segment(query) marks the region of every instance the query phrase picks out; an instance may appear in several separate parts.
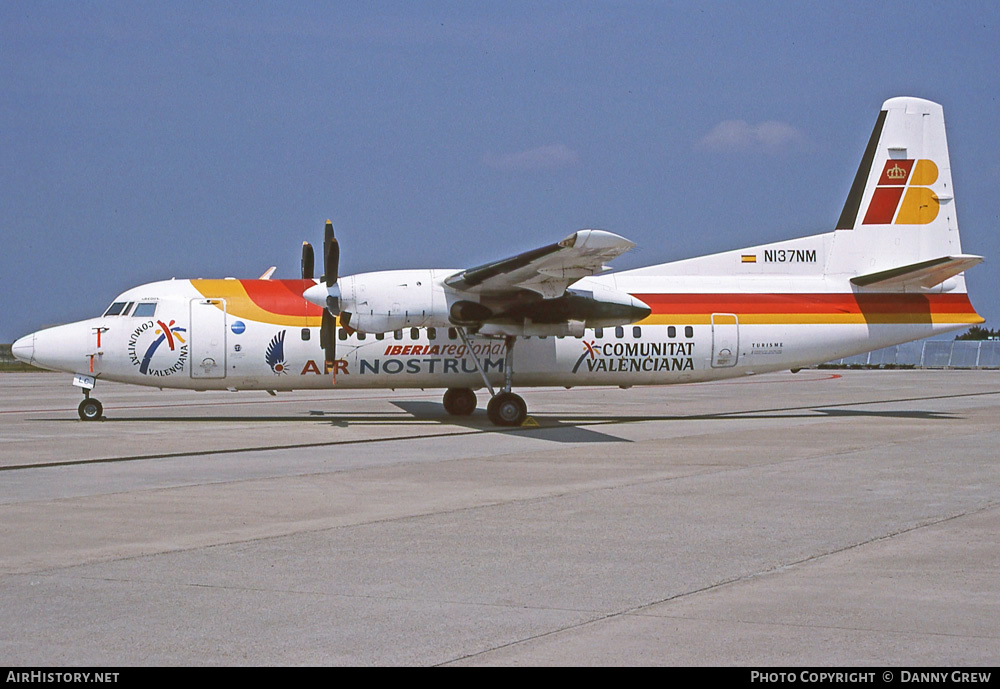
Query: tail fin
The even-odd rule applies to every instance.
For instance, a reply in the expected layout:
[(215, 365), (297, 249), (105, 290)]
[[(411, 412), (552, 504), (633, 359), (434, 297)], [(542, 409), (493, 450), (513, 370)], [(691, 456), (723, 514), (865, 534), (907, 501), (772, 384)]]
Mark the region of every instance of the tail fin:
[(883, 105), (841, 215), (827, 267), (827, 273), (870, 275), (947, 257), (962, 256), (961, 251), (943, 109), (939, 104), (913, 97), (898, 97), (886, 101)]

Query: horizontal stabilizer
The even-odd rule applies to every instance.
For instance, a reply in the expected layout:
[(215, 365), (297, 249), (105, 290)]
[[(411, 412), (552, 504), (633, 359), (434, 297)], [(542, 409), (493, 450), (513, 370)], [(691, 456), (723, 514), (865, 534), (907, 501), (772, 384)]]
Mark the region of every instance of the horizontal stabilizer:
[(850, 282), (861, 287), (872, 287), (880, 289), (903, 290), (910, 288), (930, 289), (950, 278), (982, 262), (984, 257), (962, 254), (954, 256), (946, 256), (852, 278)]

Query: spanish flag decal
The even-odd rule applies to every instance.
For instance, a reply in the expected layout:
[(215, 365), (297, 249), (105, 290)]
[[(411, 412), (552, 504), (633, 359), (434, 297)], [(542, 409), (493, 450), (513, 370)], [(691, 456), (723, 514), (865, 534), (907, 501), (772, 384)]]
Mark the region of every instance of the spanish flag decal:
[(741, 256), (741, 263), (756, 263), (757, 259), (756, 255), (747, 255), (745, 254)]

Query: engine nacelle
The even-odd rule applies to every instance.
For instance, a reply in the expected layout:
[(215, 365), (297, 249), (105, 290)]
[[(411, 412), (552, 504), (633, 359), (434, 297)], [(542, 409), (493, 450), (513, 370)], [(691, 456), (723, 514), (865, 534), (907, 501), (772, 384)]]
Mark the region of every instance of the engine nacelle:
[(516, 323), (524, 321), (526, 329), (525, 334), (536, 334), (532, 327), (540, 334), (549, 334), (539, 328), (542, 324), (575, 327), (568, 324), (581, 323), (588, 328), (617, 326), (636, 322), (645, 318), (652, 312), (649, 306), (629, 294), (599, 285), (589, 284), (585, 286), (569, 288), (563, 296), (552, 299), (541, 299), (518, 305), (503, 314), (505, 319)]
[[(594, 282), (582, 281), (558, 298), (544, 299), (526, 289), (509, 295), (481, 295), (458, 291), (444, 286), (444, 279), (456, 272), (451, 270), (402, 270), (366, 273), (343, 277), (329, 290), (322, 282), (308, 289), (304, 295), (309, 301), (322, 305), (333, 303), (345, 317), (349, 313), (349, 327), (364, 333), (383, 333), (410, 327), (433, 327), (464, 326), (484, 332), (523, 335), (582, 335), (584, 328), (608, 327), (637, 322), (648, 316), (651, 310), (646, 304), (630, 295)], [(329, 296), (335, 297), (333, 302), (327, 302)]]
[(384, 333), (408, 327), (439, 326), (448, 322), (447, 306), (442, 288), (435, 279), (436, 270), (403, 270), (399, 271), (384, 271), (346, 276), (339, 281), (341, 293), (341, 310), (351, 314), (350, 327), (366, 333)]
[(507, 324), (485, 324), (478, 331), (486, 335), (540, 336), (559, 336), (582, 337), (584, 333), (586, 325), (583, 321), (573, 320), (556, 323), (536, 323), (527, 318), (519, 323)]
[(449, 314), (450, 320), (453, 324), (461, 326), (470, 325), (478, 326), (493, 316), (493, 311), (489, 308), (477, 302), (466, 300), (460, 300), (452, 303), (449, 309)]

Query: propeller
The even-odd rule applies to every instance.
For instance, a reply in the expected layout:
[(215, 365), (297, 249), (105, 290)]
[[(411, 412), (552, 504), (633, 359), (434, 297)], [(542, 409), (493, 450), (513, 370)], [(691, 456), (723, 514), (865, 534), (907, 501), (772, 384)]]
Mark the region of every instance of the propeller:
[[(332, 367), (336, 359), (336, 320), (339, 316), (341, 326), (350, 332), (349, 325), (351, 314), (341, 310), (340, 290), (338, 285), (340, 248), (331, 221), (327, 220), (324, 233), (323, 256), (324, 273), (321, 279), (327, 288), (326, 307), (323, 312), (320, 335), (320, 342), (323, 349), (327, 368)], [(312, 279), (313, 265), (313, 249), (306, 243), (303, 248), (303, 279)]]
[[(336, 359), (336, 328), (338, 319), (342, 328), (349, 334), (355, 331), (350, 326), (352, 314), (342, 310), (341, 290), (338, 284), (340, 251), (339, 244), (335, 236), (332, 221), (326, 220), (322, 252), (323, 274), (318, 283), (304, 291), (303, 296), (310, 302), (323, 306), (320, 334), (320, 344), (323, 350), (327, 370), (333, 369)], [(303, 242), (301, 267), (303, 280), (313, 281), (315, 262), (313, 247), (307, 242)]]

